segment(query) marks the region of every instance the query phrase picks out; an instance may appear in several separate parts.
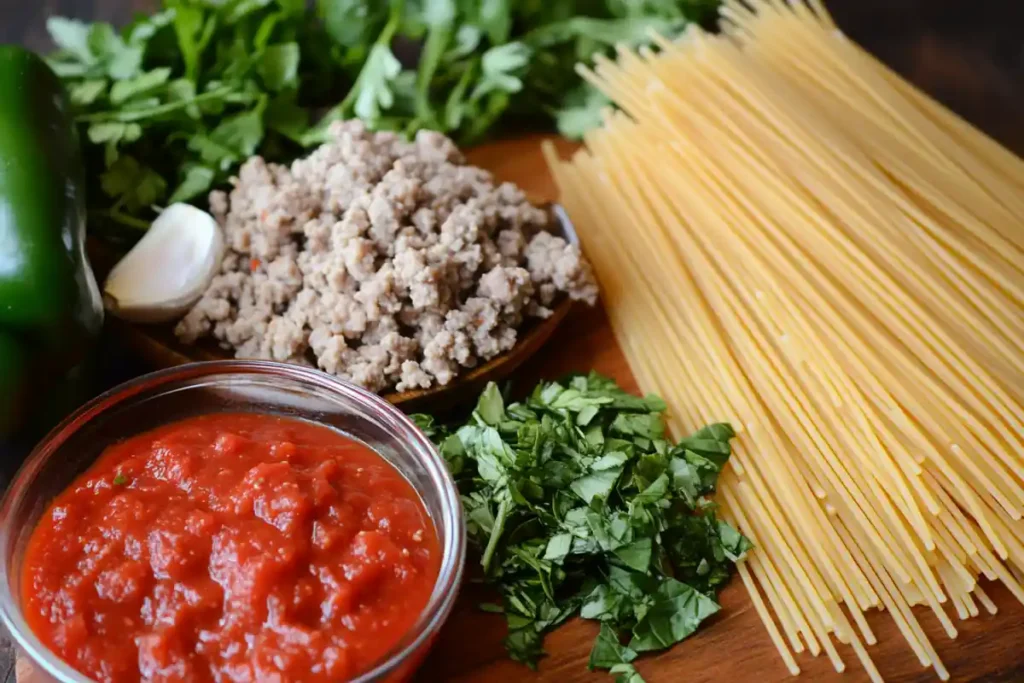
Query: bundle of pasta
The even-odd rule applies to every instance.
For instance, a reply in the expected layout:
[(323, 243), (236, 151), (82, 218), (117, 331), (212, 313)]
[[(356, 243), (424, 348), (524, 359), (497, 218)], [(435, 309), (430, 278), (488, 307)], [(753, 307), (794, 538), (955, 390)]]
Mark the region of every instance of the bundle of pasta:
[(826, 652), (839, 672), (845, 668), (831, 639), (850, 644), (873, 679), (881, 680), (864, 646), (876, 640), (863, 614), (874, 608), (885, 608), (922, 664), (949, 678), (910, 606), (931, 608), (951, 638), (957, 631), (947, 611), (966, 617), (997, 609), (978, 583), (979, 575), (1002, 582), (1024, 602), (1019, 574), (1024, 558), (1024, 162), (906, 83), (838, 32), (819, 2), (726, 1), (720, 35), (694, 31), (654, 52), (625, 50), (581, 72), (621, 108), (585, 139), (586, 147), (565, 163), (546, 150), (561, 196), (596, 267), (615, 334), (643, 388), (665, 396), (680, 434), (713, 419), (730, 419), (740, 432), (733, 463), (719, 494), (725, 511), (759, 547), (739, 570), (756, 608), (791, 672), (800, 672), (791, 652)]

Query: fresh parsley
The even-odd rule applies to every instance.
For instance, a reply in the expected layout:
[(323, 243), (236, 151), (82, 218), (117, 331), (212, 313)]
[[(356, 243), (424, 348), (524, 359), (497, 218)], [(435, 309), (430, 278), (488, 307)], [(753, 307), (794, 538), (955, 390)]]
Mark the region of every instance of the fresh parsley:
[(302, 42), (313, 37), (312, 20), (303, 2), (288, 0), (231, 0), (214, 3), (203, 0), (165, 0), (159, 13), (140, 17), (120, 31), (105, 23), (86, 23), (54, 16), (46, 24), (58, 49), (48, 58), (51, 66), (66, 83), (80, 125), (92, 187), (88, 191), (91, 230), (125, 236), (123, 228), (146, 228), (156, 208), (173, 201), (204, 201), (209, 189), (224, 183), (243, 160), (258, 152), (282, 161), (303, 152), (295, 137), (307, 131), (310, 115), (308, 108), (296, 106), (303, 78), (321, 83), (336, 68), (307, 54)]
[(160, 12), (139, 18), (119, 31), (107, 23), (86, 23), (56, 16), (46, 24), (57, 48), (48, 61), (67, 86), (81, 126), (93, 186), (89, 190), (90, 229), (132, 240), (138, 233), (113, 228), (145, 228), (159, 206), (176, 201), (204, 201), (209, 189), (224, 184), (245, 158), (257, 152), (270, 160), (288, 161), (324, 139), (329, 122), (357, 116), (374, 129), (388, 128), (408, 135), (422, 128), (441, 130), (466, 145), (498, 130), (556, 126), (565, 135), (576, 137), (597, 124), (608, 101), (581, 80), (574, 66), (599, 52), (610, 53), (616, 44), (646, 44), (652, 30), (673, 37), (690, 21), (706, 23), (714, 18), (719, 0), (484, 0), (318, 0), (312, 10), (304, 0), (163, 0)]
[(532, 667), (543, 654), (542, 635), (576, 614), (602, 623), (590, 657), (589, 667), (609, 670), (620, 683), (643, 683), (632, 663), (640, 653), (668, 648), (693, 633), (703, 620), (720, 610), (715, 595), (752, 544), (716, 514), (716, 505), (709, 497), (729, 456), (733, 430), (726, 424), (711, 424), (674, 444), (665, 434), (664, 402), (653, 396), (642, 398), (627, 394), (611, 380), (593, 373), (538, 385), (525, 401), (508, 405), (494, 383), (487, 386), (468, 422), (451, 430), (438, 425), (428, 416), (414, 416), (418, 423), (437, 443), (461, 489), (469, 536), (479, 549), (484, 576), (501, 592), (502, 604), (485, 608), (505, 613), (509, 630), (505, 645), (511, 657)]

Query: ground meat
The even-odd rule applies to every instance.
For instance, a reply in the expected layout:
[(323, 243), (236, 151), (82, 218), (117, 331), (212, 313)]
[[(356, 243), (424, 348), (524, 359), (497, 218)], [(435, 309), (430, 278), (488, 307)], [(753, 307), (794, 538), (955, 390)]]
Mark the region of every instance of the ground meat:
[(401, 376), (396, 388), (400, 392), (408, 391), (416, 389), (425, 389), (430, 387), (433, 382), (431, 375), (424, 370), (418, 361), (410, 360), (403, 362), (401, 369)]
[(528, 270), (534, 282), (540, 285), (550, 284), (554, 287), (546, 289), (547, 295), (543, 297), (541, 302), (546, 305), (551, 303), (543, 298), (553, 299), (555, 292), (566, 292), (575, 300), (585, 301), (592, 306), (597, 302), (598, 290), (591, 266), (583, 256), (578, 246), (569, 243), (562, 238), (546, 232), (538, 232), (531, 239), (524, 251)]
[(219, 272), (201, 298), (176, 326), (176, 335), (187, 344), (209, 336), (239, 356), (311, 364), (375, 391), (423, 389), (450, 382), (460, 372), (507, 351), (516, 343), (518, 327), (529, 317), (547, 317), (555, 300), (564, 296), (594, 304), (598, 293), (593, 273), (577, 247), (548, 232), (551, 221), (548, 212), (529, 203), (521, 189), (508, 183), (496, 184), (488, 172), (468, 165), (452, 141), (437, 132), (422, 131), (409, 143), (392, 133), (367, 131), (358, 121), (333, 123), (330, 141), (288, 168), (253, 157), (242, 166), (230, 192), (211, 192), (210, 209), (224, 230), (228, 247)]
[(489, 299), (498, 307), (505, 322), (512, 326), (518, 325), (522, 320), (524, 310), (533, 298), (534, 288), (530, 273), (525, 269), (517, 267), (508, 268), (504, 267), (496, 267), (483, 275), (480, 279), (477, 291), (478, 297)]

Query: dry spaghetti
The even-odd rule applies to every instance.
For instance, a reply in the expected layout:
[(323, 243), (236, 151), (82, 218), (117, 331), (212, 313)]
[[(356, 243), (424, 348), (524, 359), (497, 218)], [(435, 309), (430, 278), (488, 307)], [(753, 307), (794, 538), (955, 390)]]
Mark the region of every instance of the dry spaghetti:
[(881, 680), (864, 646), (876, 642), (864, 613), (885, 608), (921, 664), (949, 677), (910, 606), (928, 606), (951, 638), (957, 635), (954, 621), (997, 609), (978, 583), (979, 575), (1002, 582), (1022, 601), (1021, 572), (1024, 562), (1024, 162), (909, 85), (839, 33), (819, 2), (726, 1), (719, 36), (693, 30), (677, 42), (659, 40), (660, 51), (620, 49), (616, 60), (601, 59), (581, 73), (619, 106), (568, 163), (546, 150), (565, 205), (599, 274), (612, 327), (642, 387), (666, 397), (679, 432), (715, 419), (730, 419), (740, 432), (732, 466), (720, 490), (724, 511), (759, 546), (739, 573), (790, 672), (800, 672), (793, 652), (825, 653), (839, 672), (845, 668), (832, 640), (848, 643), (873, 679)]

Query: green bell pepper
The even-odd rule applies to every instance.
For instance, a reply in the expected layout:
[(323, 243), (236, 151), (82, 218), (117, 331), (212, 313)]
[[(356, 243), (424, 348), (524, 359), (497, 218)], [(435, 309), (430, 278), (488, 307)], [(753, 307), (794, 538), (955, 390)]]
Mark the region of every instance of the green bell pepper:
[(40, 57), (17, 46), (0, 45), (0, 439), (11, 435), (33, 422), (34, 416), (50, 402), (61, 381), (84, 357), (102, 327), (103, 313), (102, 300), (84, 250), (85, 230), (84, 169), (69, 100), (58, 78)]

